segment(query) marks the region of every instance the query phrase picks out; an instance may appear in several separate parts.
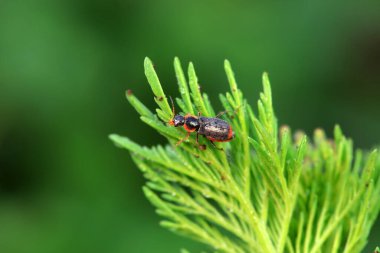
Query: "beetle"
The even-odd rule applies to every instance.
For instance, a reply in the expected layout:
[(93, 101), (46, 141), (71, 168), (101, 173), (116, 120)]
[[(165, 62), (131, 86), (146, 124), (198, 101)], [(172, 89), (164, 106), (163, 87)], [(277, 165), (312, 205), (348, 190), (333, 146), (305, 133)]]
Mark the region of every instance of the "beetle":
[(175, 110), (173, 101), (171, 97), (170, 98), (172, 104), (173, 118), (169, 120), (168, 124), (175, 127), (179, 127), (183, 126), (187, 133), (187, 134), (184, 138), (177, 142), (177, 146), (183, 142), (183, 141), (187, 140), (192, 132), (196, 132), (196, 143), (198, 144), (200, 149), (205, 149), (205, 145), (199, 145), (198, 139), (199, 135), (205, 136), (211, 143), (215, 148), (216, 146), (214, 142), (228, 142), (232, 140), (235, 136), (235, 135), (230, 124), (224, 120), (218, 118), (226, 112), (226, 111), (220, 113), (214, 117), (202, 117), (199, 111), (197, 116), (187, 114), (183, 116), (179, 114), (175, 114)]

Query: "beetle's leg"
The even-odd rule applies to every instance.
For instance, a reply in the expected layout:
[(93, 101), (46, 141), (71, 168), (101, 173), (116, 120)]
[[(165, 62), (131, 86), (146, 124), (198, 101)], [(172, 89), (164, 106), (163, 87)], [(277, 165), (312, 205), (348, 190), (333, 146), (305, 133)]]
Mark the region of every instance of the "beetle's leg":
[(218, 118), (224, 114), (226, 113), (230, 113), (233, 114), (229, 117), (233, 117), (234, 114), (236, 114), (242, 105), (239, 106), (231, 113), (232, 112), (227, 110), (219, 112), (215, 117)]
[(214, 147), (219, 150), (224, 151), (224, 149), (222, 148), (218, 148), (213, 141), (209, 140)]
[(222, 111), (218, 113), (215, 117), (216, 118), (218, 118), (224, 114), (228, 112), (229, 111)]
[(192, 132), (187, 132), (187, 134), (183, 139), (179, 140), (176, 144), (176, 146), (180, 145), (182, 142), (188, 139), (191, 133)]
[(202, 144), (204, 145), (200, 145), (199, 142), (199, 134), (197, 131), (196, 138), (196, 142), (197, 144), (199, 149), (201, 150), (205, 150), (206, 149), (206, 145)]

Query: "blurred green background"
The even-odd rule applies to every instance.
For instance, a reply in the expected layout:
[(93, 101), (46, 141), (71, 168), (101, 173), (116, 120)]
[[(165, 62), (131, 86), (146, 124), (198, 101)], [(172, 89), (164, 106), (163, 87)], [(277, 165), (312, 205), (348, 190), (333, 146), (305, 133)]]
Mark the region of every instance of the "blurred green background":
[[(174, 56), (179, 56), (184, 66), (189, 60), (194, 61), (202, 89), (209, 93), (216, 108), (221, 109), (217, 94), (228, 89), (222, 62), (226, 58), (231, 61), (239, 84), (251, 104), (255, 105), (261, 86), (261, 72), (268, 71), (271, 79), (275, 106), (280, 124), (288, 124), (294, 129), (302, 129), (310, 135), (315, 127), (323, 127), (331, 135), (334, 124), (339, 123), (347, 135), (353, 138), (357, 147), (369, 149), (380, 143), (380, 1), (362, 1), (356, 4), (345, 1), (270, 1), (265, 3), (253, 1), (155, 1), (90, 0), (32, 1), (2, 0), (0, 4), (0, 252), (177, 252), (183, 247), (198, 253), (202, 246), (168, 232), (158, 226), (159, 219), (141, 191), (144, 180), (126, 151), (117, 149), (106, 137), (111, 132), (123, 134), (144, 145), (153, 145), (164, 142), (163, 138), (143, 124), (124, 98), (124, 90), (130, 89), (151, 108), (155, 109), (152, 95), (143, 72), (143, 60), (146, 55), (152, 59), (168, 94), (178, 95), (172, 64)], [(380, 224), (378, 219), (365, 252), (369, 252), (380, 243)]]

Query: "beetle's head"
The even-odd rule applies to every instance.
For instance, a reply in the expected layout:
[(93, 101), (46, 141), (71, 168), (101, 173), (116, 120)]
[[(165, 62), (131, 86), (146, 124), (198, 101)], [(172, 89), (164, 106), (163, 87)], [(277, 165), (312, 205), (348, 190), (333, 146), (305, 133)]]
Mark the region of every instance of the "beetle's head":
[(172, 118), (169, 122), (169, 125), (176, 127), (181, 126), (183, 126), (185, 121), (184, 116), (178, 114), (174, 116), (173, 119)]
[(174, 104), (172, 99), (170, 96), (170, 99), (172, 104), (172, 108), (173, 118), (167, 123), (170, 125), (175, 127), (182, 126), (184, 125), (185, 121), (184, 116), (183, 116), (179, 114), (176, 115), (175, 112)]

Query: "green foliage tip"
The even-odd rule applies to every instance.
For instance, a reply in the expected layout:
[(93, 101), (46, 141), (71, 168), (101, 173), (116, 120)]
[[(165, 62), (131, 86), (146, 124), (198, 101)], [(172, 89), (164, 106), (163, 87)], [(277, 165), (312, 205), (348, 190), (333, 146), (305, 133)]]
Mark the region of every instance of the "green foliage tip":
[[(145, 74), (158, 107), (154, 114), (128, 90), (127, 95), (128, 100), (140, 116), (142, 121), (156, 130), (169, 141), (166, 146), (142, 147), (128, 138), (113, 134), (109, 137), (117, 146), (129, 150), (135, 163), (147, 180), (143, 190), (147, 199), (152, 203), (163, 220), (160, 224), (169, 230), (205, 244), (210, 252), (227, 252), (236, 253), (251, 252), (266, 253), (281, 252), (298, 253), (304, 252), (313, 253), (354, 253), (362, 251), (367, 241), (368, 236), (380, 210), (380, 163), (377, 150), (370, 152), (354, 150), (352, 140), (345, 137), (340, 127), (336, 125), (333, 140), (327, 137), (322, 129), (316, 129), (313, 138), (307, 138), (300, 130), (293, 133), (288, 126), (279, 126), (273, 109), (271, 87), (267, 73), (262, 74), (263, 88), (255, 113), (238, 87), (230, 62), (225, 60), (224, 67), (231, 92), (219, 96), (223, 107), (228, 112), (222, 117), (230, 123), (235, 132), (236, 137), (232, 142), (217, 144), (223, 151), (215, 148), (203, 139), (206, 149), (201, 151), (195, 143), (195, 137), (191, 137), (179, 146), (175, 146), (176, 142), (184, 137), (186, 133), (183, 129), (171, 127), (167, 123), (173, 116), (170, 104), (150, 59), (146, 58), (144, 62)], [(203, 116), (214, 117), (215, 113), (207, 95), (200, 91), (194, 65), (190, 62), (186, 77), (179, 59), (174, 58), (174, 69), (178, 84), (180, 97), (174, 99), (183, 113), (196, 114), (200, 111)], [(189, 252), (183, 248), (180, 252)]]

